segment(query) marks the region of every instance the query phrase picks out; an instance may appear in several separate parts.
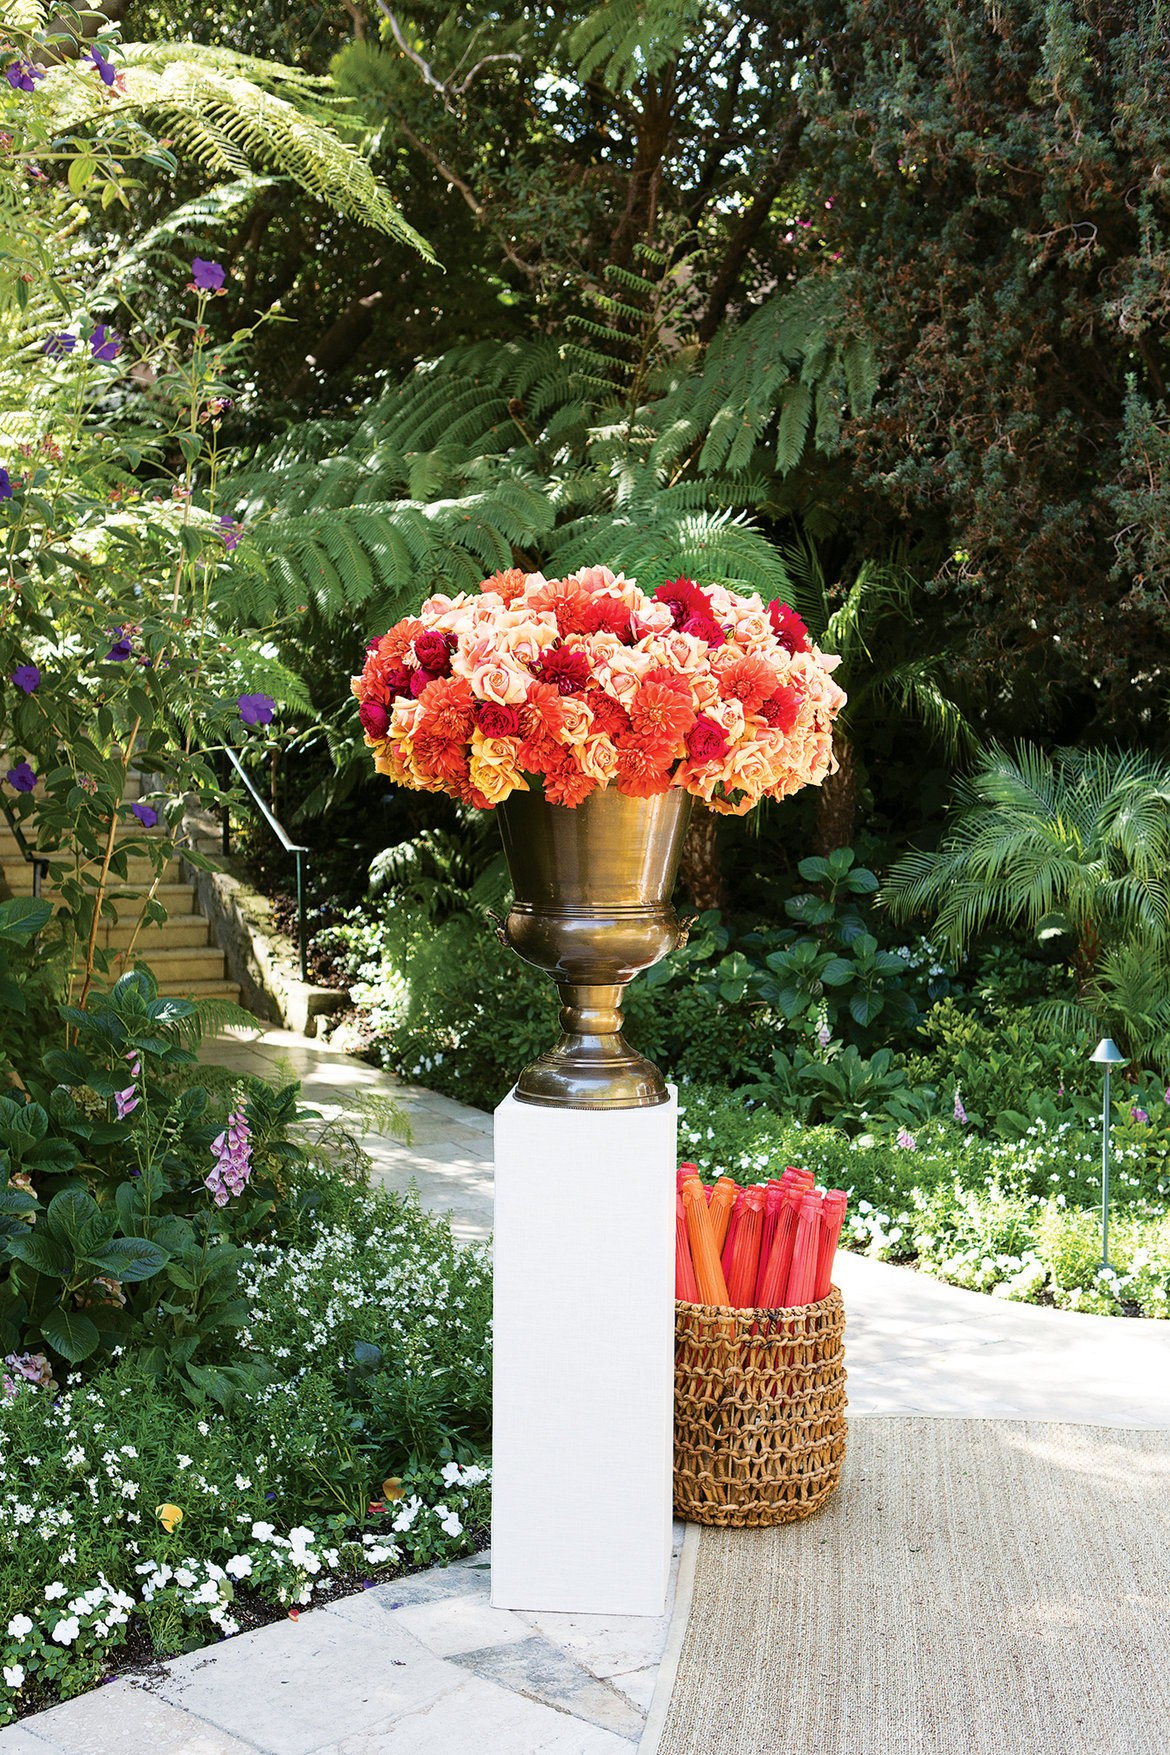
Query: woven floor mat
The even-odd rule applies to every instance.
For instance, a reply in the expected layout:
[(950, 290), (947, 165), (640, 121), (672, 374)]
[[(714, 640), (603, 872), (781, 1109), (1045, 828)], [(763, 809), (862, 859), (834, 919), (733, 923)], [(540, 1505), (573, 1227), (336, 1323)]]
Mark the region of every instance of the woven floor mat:
[(802, 1523), (767, 1529), (701, 1531), (691, 1612), (657, 1755), (1165, 1755), (1170, 1748), (1170, 1432), (1046, 1423), (910, 1417), (853, 1419), (840, 1489), (822, 1511)]

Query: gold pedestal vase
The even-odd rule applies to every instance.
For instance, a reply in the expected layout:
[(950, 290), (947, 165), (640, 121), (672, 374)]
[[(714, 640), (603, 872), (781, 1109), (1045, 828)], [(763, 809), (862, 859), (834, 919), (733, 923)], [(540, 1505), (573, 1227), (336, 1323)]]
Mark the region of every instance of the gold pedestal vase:
[(691, 795), (677, 788), (647, 799), (629, 797), (611, 788), (593, 791), (576, 809), (552, 804), (537, 792), (514, 793), (496, 810), (516, 899), (499, 933), (523, 959), (553, 977), (562, 1000), (560, 1041), (521, 1073), (515, 1092), (520, 1102), (583, 1109), (643, 1107), (666, 1103), (668, 1094), (660, 1071), (630, 1046), (622, 1034), (622, 997), (627, 984), (686, 939), (670, 901), (691, 808)]

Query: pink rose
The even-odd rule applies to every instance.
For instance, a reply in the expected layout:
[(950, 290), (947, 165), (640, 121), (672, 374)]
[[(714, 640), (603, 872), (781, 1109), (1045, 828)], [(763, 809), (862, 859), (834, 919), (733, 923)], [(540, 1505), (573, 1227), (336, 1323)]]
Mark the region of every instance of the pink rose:
[(517, 736), (519, 729), (519, 716), (514, 707), (500, 704), (490, 700), (485, 700), (478, 705), (476, 713), (476, 723), (487, 739), (507, 738)]
[(373, 738), (380, 739), (386, 736), (390, 721), (386, 707), (380, 702), (373, 700), (365, 700), (359, 708), (359, 719), (365, 731)]
[(722, 760), (727, 756), (729, 749), (728, 740), (721, 726), (713, 720), (700, 714), (686, 739), (688, 753), (692, 761), (700, 763)]
[(444, 674), (450, 667), (450, 647), (444, 634), (434, 631), (428, 631), (417, 636), (414, 642), (414, 653), (419, 664), (434, 675)]

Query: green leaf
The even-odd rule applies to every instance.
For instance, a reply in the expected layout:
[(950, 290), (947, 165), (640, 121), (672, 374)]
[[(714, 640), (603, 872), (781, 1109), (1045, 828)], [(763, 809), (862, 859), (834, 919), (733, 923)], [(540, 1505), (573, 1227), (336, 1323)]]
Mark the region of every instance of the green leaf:
[(826, 985), (833, 987), (843, 986), (855, 977), (855, 968), (851, 962), (838, 956), (832, 956), (826, 963), (820, 972), (820, 980)]
[(73, 1364), (80, 1363), (96, 1349), (100, 1341), (99, 1331), (91, 1318), (83, 1312), (67, 1310), (59, 1305), (44, 1314), (40, 1320), (42, 1336), (51, 1348)]
[(40, 1226), (8, 1240), (8, 1251), (10, 1255), (40, 1273), (59, 1280), (68, 1278), (74, 1266), (73, 1252), (63, 1243), (46, 1236)]
[(84, 1257), (87, 1263), (96, 1267), (101, 1273), (125, 1283), (141, 1282), (154, 1276), (165, 1266), (169, 1259), (168, 1252), (156, 1243), (136, 1237), (114, 1239), (99, 1251), (91, 1251)]
[(8, 941), (22, 943), (27, 942), (47, 924), (52, 914), (51, 905), (38, 898), (14, 897), (0, 904), (0, 938)]
[(849, 1012), (859, 1026), (865, 1028), (872, 1024), (884, 1008), (884, 1000), (880, 994), (862, 991), (851, 996), (849, 1002)]

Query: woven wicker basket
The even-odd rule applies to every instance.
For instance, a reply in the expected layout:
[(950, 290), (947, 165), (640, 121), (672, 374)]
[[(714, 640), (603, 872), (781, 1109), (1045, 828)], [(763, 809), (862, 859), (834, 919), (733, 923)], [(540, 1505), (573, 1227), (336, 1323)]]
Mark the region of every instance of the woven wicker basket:
[(816, 1510), (838, 1484), (846, 1441), (843, 1303), (835, 1286), (824, 1300), (808, 1306), (775, 1311), (735, 1310), (676, 1302), (674, 1465), (674, 1506), (680, 1518), (723, 1527), (755, 1527), (802, 1519)]

